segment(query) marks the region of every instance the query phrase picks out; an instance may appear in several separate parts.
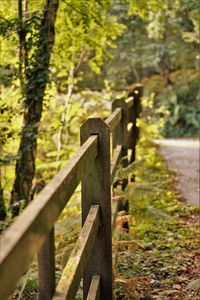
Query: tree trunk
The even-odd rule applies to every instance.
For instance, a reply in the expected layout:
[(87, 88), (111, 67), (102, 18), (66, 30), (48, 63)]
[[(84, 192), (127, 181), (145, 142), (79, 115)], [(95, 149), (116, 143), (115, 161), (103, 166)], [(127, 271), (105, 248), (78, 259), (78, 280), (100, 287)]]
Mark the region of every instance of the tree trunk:
[(1, 221), (5, 220), (6, 216), (6, 209), (4, 201), (3, 192), (3, 190), (1, 182), (1, 173), (0, 176), (0, 221)]
[[(29, 64), (28, 55), (28, 51), (26, 39), (26, 31), (24, 34), (25, 38), (24, 39), (24, 65), (25, 71), (24, 69), (25, 74), (25, 78), (29, 77), (28, 76), (28, 68)], [(24, 0), (24, 21), (27, 20), (28, 16), (28, 0)], [(24, 23), (23, 24), (25, 27)], [(25, 32), (25, 29), (24, 30)]]
[[(68, 88), (66, 97), (64, 105), (64, 110), (61, 116), (60, 124), (57, 141), (58, 141), (57, 148), (57, 162), (60, 160), (61, 156), (61, 151), (63, 143), (63, 136), (64, 128), (66, 124), (67, 121), (68, 123), (67, 125), (69, 126), (69, 115), (71, 99), (74, 87), (74, 79), (78, 70), (80, 66), (84, 60), (84, 52), (81, 52), (77, 63), (75, 66), (75, 62), (74, 55), (72, 55), (71, 60), (72, 65), (69, 71), (68, 80)], [(66, 138), (65, 143), (67, 143), (67, 139)], [(69, 129), (68, 131), (68, 137), (69, 135)], [(59, 169), (61, 167), (58, 167), (58, 171)]]
[(59, 0), (47, 0), (44, 10), (44, 15), (41, 23), (37, 48), (34, 55), (34, 62), (32, 66), (29, 66), (27, 77), (27, 83), (25, 87), (26, 93), (24, 118), (22, 131), (20, 144), (18, 154), (18, 159), (16, 165), (16, 175), (11, 197), (11, 205), (18, 203), (18, 209), (13, 210), (13, 215), (17, 215), (19, 213), (20, 201), (24, 200), (26, 206), (28, 203), (30, 190), (35, 171), (35, 163), (37, 144), (37, 139), (38, 129), (42, 113), (43, 103), (43, 99), (47, 82), (48, 82), (49, 66), (51, 52), (54, 44), (55, 34), (55, 23)]
[(135, 77), (136, 82), (140, 82), (140, 76), (138, 71), (135, 65), (136, 64), (132, 64), (131, 69)]
[(23, 73), (23, 53), (24, 37), (25, 39), (23, 28), (23, 11), (22, 6), (23, 8), (22, 1), (24, 0), (18, 0), (18, 26), (19, 44), (19, 76), (22, 93), (22, 97), (23, 95), (24, 78)]
[(69, 108), (70, 102), (73, 90), (74, 84), (74, 67), (71, 67), (68, 78), (69, 83), (68, 84), (68, 89), (64, 106), (64, 110), (61, 116), (60, 125), (58, 135), (57, 155), (57, 161), (59, 161), (61, 156), (61, 152), (63, 141), (63, 135), (64, 127), (66, 123), (67, 120), (68, 122)]
[(18, 0), (18, 26), (19, 46), (19, 75), (21, 90), (23, 99), (25, 96), (25, 81), (27, 80), (28, 64), (28, 52), (26, 40), (26, 32), (25, 28), (24, 19), (27, 18), (28, 10), (28, 0), (25, 0), (23, 4), (23, 0)]

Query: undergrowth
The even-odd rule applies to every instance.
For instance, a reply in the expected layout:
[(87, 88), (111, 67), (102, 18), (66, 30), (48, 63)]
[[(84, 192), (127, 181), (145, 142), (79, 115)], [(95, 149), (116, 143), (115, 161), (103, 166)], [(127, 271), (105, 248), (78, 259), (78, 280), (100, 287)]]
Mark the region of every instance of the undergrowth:
[(153, 104), (153, 108), (150, 112), (153, 122), (157, 122), (161, 118), (163, 118), (163, 125), (160, 129), (161, 134), (166, 137), (190, 137), (199, 136), (199, 128), (200, 108), (199, 104), (200, 98), (200, 85), (199, 87), (200, 76), (199, 72), (192, 70), (186, 70), (184, 69), (173, 72), (168, 75), (168, 81), (165, 77), (158, 75), (154, 75), (150, 78), (143, 79), (143, 83), (145, 84), (145, 94), (148, 95), (153, 93), (155, 97)]
[[(198, 268), (200, 255), (198, 251), (199, 235), (197, 223), (198, 213), (197, 208), (185, 202), (174, 188), (175, 175), (173, 171), (168, 169), (159, 155), (157, 146), (151, 140), (158, 137), (158, 124), (152, 124), (147, 114), (145, 122), (140, 120), (140, 139), (137, 149), (137, 160), (125, 170), (119, 168), (117, 176), (120, 178), (124, 176), (135, 177), (135, 181), (128, 184), (128, 188), (122, 195), (129, 200), (129, 216), (119, 215), (117, 219), (117, 224), (129, 220), (129, 233), (122, 231), (120, 226), (115, 230), (113, 246), (114, 257), (116, 253), (117, 262), (114, 268), (115, 286), (115, 300), (146, 300), (150, 299), (169, 300), (177, 299), (188, 300), (199, 300), (200, 285), (199, 281), (200, 275)], [(80, 231), (80, 192), (78, 188), (69, 205), (65, 208), (56, 225), (56, 281), (57, 283)], [(36, 259), (34, 260), (27, 273), (18, 284), (17, 289), (9, 299), (22, 300), (32, 300), (36, 299), (38, 280)], [(150, 110), (153, 99), (143, 98), (143, 107), (148, 106)], [(76, 299), (82, 299), (80, 292)], [(159, 126), (163, 125), (162, 118)]]
[[(135, 182), (130, 182), (123, 196), (129, 199), (129, 233), (116, 231), (115, 238), (114, 247), (118, 249), (117, 254), (117, 262), (115, 268), (115, 295), (117, 300), (122, 299), (142, 300), (153, 299), (166, 300), (170, 299), (199, 300), (200, 288), (199, 280), (200, 276), (199, 263), (200, 254), (199, 249), (198, 212), (197, 208), (187, 203), (174, 188), (175, 174), (165, 166), (163, 159), (159, 155), (157, 146), (148, 138), (151, 137), (152, 131), (150, 127), (141, 121), (140, 123), (141, 131), (141, 138), (137, 148), (137, 161), (129, 169), (129, 177), (135, 176)], [(121, 243), (122, 240), (129, 242)], [(120, 222), (120, 215), (117, 222)]]

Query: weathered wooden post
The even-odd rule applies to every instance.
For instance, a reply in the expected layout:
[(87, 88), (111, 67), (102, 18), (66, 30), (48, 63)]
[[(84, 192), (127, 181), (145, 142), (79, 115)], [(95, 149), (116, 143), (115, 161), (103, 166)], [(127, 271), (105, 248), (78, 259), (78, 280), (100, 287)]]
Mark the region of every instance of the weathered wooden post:
[(137, 120), (139, 117), (141, 110), (141, 99), (143, 92), (143, 87), (141, 84), (137, 84), (133, 90), (133, 91), (129, 93), (128, 97), (133, 97), (134, 103), (133, 101), (133, 106), (130, 108), (129, 113), (129, 121), (133, 123), (133, 128), (131, 144), (131, 149), (132, 151), (130, 159), (130, 163), (134, 162), (135, 161), (136, 151), (136, 147), (139, 136), (139, 129), (137, 126)]
[(83, 296), (86, 300), (93, 274), (94, 275), (100, 275), (100, 299), (108, 300), (112, 300), (112, 246), (111, 223), (111, 199), (110, 176), (110, 132), (109, 128), (103, 120), (98, 118), (93, 119), (88, 119), (81, 128), (81, 145), (88, 139), (90, 135), (98, 135), (99, 145), (98, 150), (98, 154), (94, 162), (91, 163), (90, 169), (85, 175), (82, 181), (82, 223), (84, 223), (90, 208), (92, 204), (100, 204), (100, 226), (91, 256), (90, 257), (83, 278)]
[(48, 300), (52, 299), (53, 296), (55, 291), (55, 255), (54, 232), (54, 228), (53, 228), (47, 237), (38, 253), (38, 265), (39, 281), (38, 296), (38, 300)]
[[(127, 103), (123, 100), (115, 100), (112, 104), (112, 111), (114, 111), (117, 107), (121, 107), (122, 111), (122, 118), (115, 130), (114, 129), (112, 137), (113, 141), (113, 148), (115, 148), (117, 144), (122, 145), (122, 156), (123, 160), (122, 162), (122, 166), (125, 167), (128, 165), (128, 147), (126, 138), (127, 136), (127, 128), (129, 117), (129, 111)], [(124, 177), (122, 184), (122, 189), (124, 190), (128, 182), (129, 181), (125, 178)], [(115, 188), (115, 184), (114, 182), (114, 186)]]

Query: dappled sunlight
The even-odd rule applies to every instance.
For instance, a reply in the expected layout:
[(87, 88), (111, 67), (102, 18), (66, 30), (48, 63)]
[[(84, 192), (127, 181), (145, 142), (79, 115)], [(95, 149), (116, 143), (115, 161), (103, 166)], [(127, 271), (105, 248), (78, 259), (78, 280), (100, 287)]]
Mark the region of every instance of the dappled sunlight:
[[(0, 288), (0, 299), (5, 300), (10, 295), (10, 300), (58, 299), (65, 292), (64, 298), (80, 300), (88, 298), (108, 300), (112, 298), (112, 231), (116, 228), (113, 234), (113, 272), (115, 279), (115, 300), (163, 299), (168, 300), (199, 300), (196, 296), (200, 288), (197, 267), (197, 219), (199, 192), (199, 118), (200, 114), (199, 33), (199, 2), (191, 0), (122, 0), (30, 0), (4, 1), (0, 5), (0, 93), (0, 231), (1, 235), (0, 248), (0, 273), (2, 277)], [(84, 273), (91, 272), (86, 280)], [(53, 298), (57, 283), (59, 287)], [(39, 263), (35, 260), (37, 251)], [(71, 262), (66, 266), (71, 254)], [(33, 242), (31, 236), (36, 237)]]
[(159, 145), (168, 146), (174, 148), (172, 147), (183, 148), (188, 148), (199, 149), (200, 145), (200, 141), (197, 139), (187, 139), (181, 138), (183, 139), (154, 139), (154, 142)]

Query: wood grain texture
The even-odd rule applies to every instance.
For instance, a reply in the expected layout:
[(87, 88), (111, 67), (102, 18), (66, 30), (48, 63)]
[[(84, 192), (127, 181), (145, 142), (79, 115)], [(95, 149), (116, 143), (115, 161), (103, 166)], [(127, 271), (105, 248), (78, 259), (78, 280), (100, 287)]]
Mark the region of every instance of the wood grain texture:
[(114, 231), (116, 223), (116, 220), (117, 214), (119, 210), (120, 205), (122, 201), (120, 200), (123, 200), (119, 197), (120, 198), (114, 199), (112, 201), (112, 231)]
[(116, 128), (120, 121), (122, 116), (122, 112), (120, 107), (119, 107), (117, 108), (113, 111), (113, 112), (105, 121), (106, 124), (110, 127), (110, 131), (112, 131)]
[(134, 101), (134, 98), (131, 96), (126, 99), (125, 100), (126, 105), (127, 104), (129, 110), (133, 105)]
[(99, 205), (92, 205), (89, 212), (86, 220), (76, 243), (69, 258), (68, 262), (62, 273), (61, 278), (56, 289), (56, 292), (52, 300), (74, 300), (78, 288), (83, 274), (84, 269), (86, 266), (89, 257), (92, 250), (99, 226), (99, 213), (100, 215)]
[(111, 182), (112, 182), (116, 173), (118, 165), (119, 165), (120, 160), (122, 156), (122, 145), (116, 145), (118, 146), (114, 149), (112, 158), (111, 163)]
[(134, 133), (133, 132), (134, 128), (134, 124), (133, 123), (129, 123), (127, 127), (127, 130), (126, 143), (128, 149), (132, 149), (134, 144), (133, 143), (132, 138)]
[(84, 144), (72, 159), (68, 163), (50, 182), (41, 192), (36, 199), (27, 207), (13, 224), (5, 231), (0, 240), (1, 251), (0, 252), (0, 276), (1, 280), (0, 289), (1, 300), (7, 299), (10, 294), (15, 287), (16, 283), (25, 272), (33, 257), (39, 249), (44, 241), (47, 235), (52, 229), (56, 220), (70, 198), (75, 189), (79, 183), (86, 170), (90, 168), (90, 165), (97, 155), (98, 151), (98, 140), (97, 136), (91, 136)]
[(100, 204), (100, 226), (96, 241), (95, 242), (94, 248), (85, 271), (83, 279), (84, 299), (87, 299), (87, 296), (93, 274), (99, 274), (101, 278), (100, 299), (108, 300), (112, 300), (112, 245), (111, 222), (111, 203), (110, 170), (110, 127), (101, 119), (95, 118), (97, 119), (88, 119), (81, 128), (81, 143), (84, 143), (91, 134), (98, 134), (99, 145), (98, 154), (94, 163), (91, 162), (91, 168), (85, 175), (82, 181), (82, 222), (84, 223), (88, 213), (91, 204)]
[(87, 300), (99, 300), (100, 294), (100, 276), (98, 275), (93, 275), (89, 290), (87, 297)]
[[(114, 111), (117, 107), (121, 107), (122, 111), (122, 118), (120, 122), (116, 128), (113, 132), (113, 150), (118, 144), (121, 145), (122, 145), (122, 155), (123, 159), (122, 164), (123, 167), (127, 167), (128, 163), (128, 156), (127, 137), (127, 127), (129, 120), (129, 111), (127, 103), (122, 99), (120, 100), (115, 100), (112, 105), (112, 110)], [(121, 181), (122, 187), (123, 191), (127, 185), (129, 179), (125, 178)], [(113, 186), (115, 187), (117, 186), (119, 182), (117, 181), (118, 182), (114, 182)]]
[(129, 113), (128, 106), (125, 102), (124, 100), (115, 100), (112, 105), (112, 109), (114, 112), (117, 107), (121, 107), (122, 111), (122, 118), (120, 122), (116, 128), (113, 133), (113, 149), (115, 148), (117, 144), (123, 145), (122, 146), (122, 157), (127, 156), (127, 147), (126, 140), (127, 132), (127, 128), (129, 117)]
[(50, 300), (54, 294), (55, 290), (55, 255), (54, 234), (54, 227), (47, 236), (43, 244), (38, 253), (38, 273), (39, 279), (38, 296), (38, 300)]
[(129, 93), (129, 97), (133, 97), (134, 101), (133, 106), (130, 108), (129, 113), (129, 121), (133, 123), (132, 137), (130, 139), (131, 143), (128, 147), (132, 149), (132, 151), (130, 159), (130, 163), (131, 163), (135, 161), (136, 151), (136, 146), (139, 136), (139, 128), (137, 125), (137, 119), (139, 118), (141, 111), (141, 99), (143, 92), (143, 86), (140, 84), (136, 84), (132, 92)]

